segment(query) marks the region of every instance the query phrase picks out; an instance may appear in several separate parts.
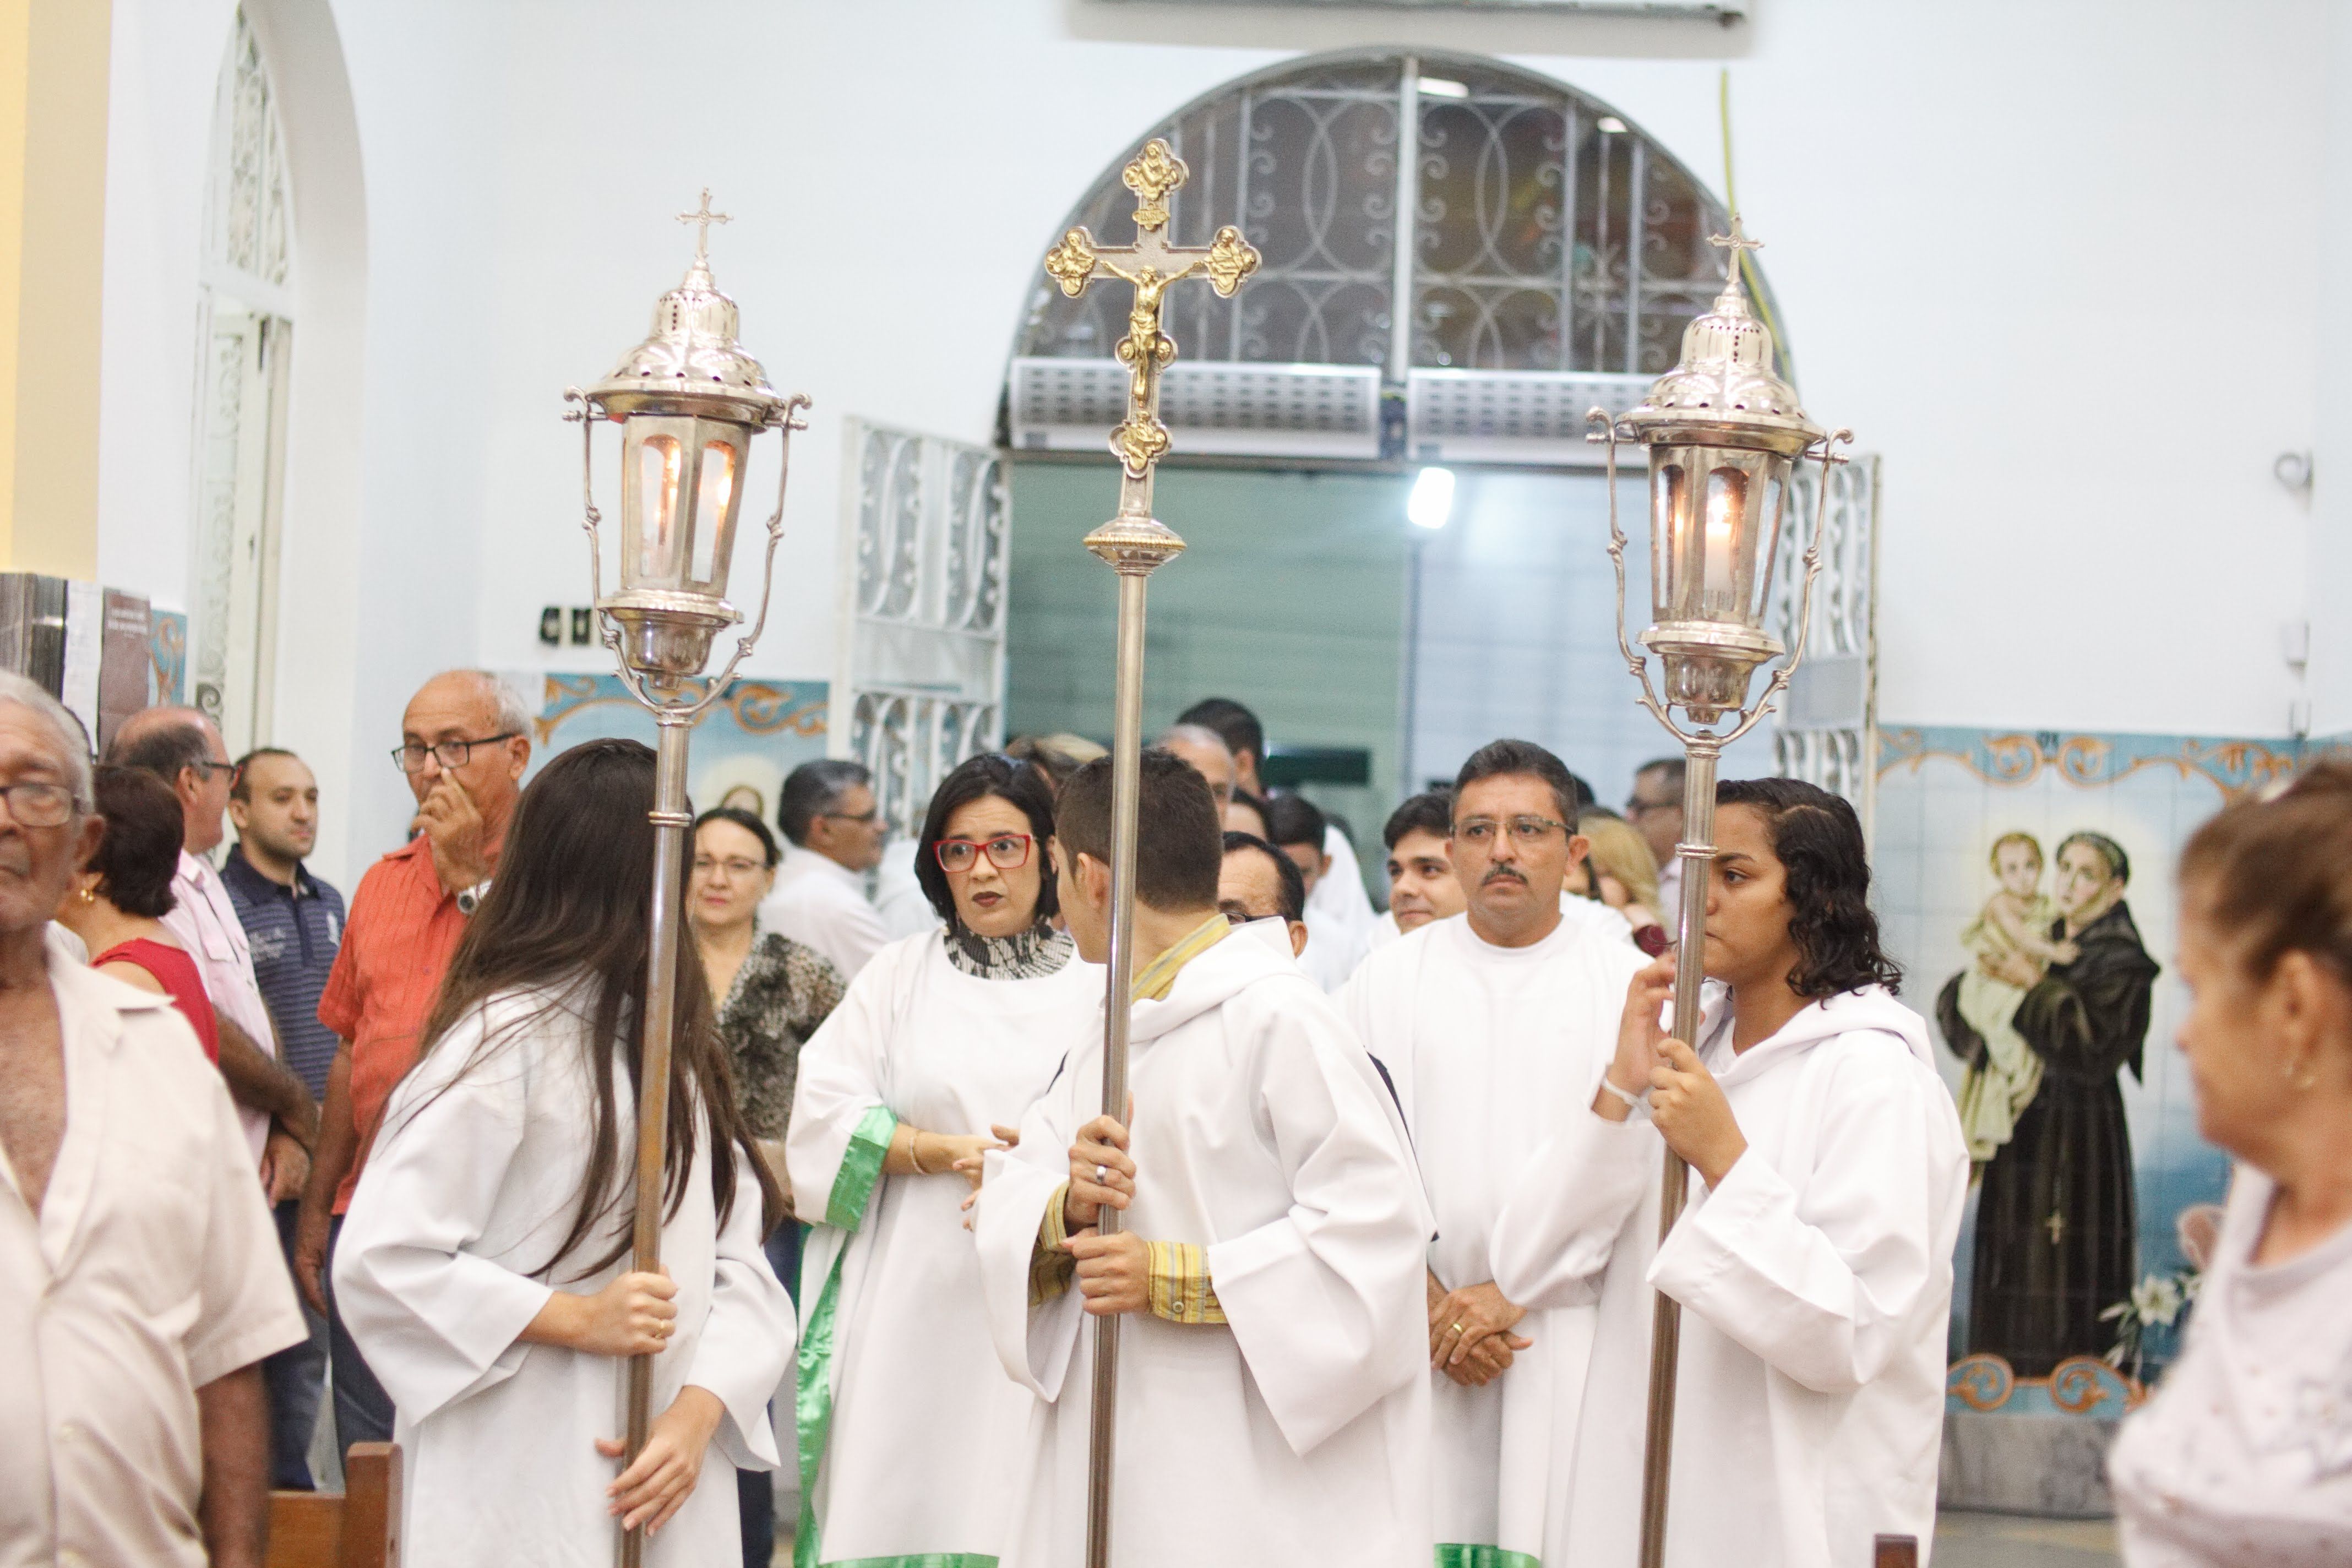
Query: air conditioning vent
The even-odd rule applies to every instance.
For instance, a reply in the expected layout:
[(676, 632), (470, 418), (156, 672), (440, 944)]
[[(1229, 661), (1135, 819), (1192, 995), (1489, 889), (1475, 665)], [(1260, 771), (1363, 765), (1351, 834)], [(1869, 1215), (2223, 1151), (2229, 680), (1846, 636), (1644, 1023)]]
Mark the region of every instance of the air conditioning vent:
[(1604, 454), (1586, 440), (1588, 410), (1597, 405), (1620, 415), (1639, 403), (1654, 378), (1634, 375), (1564, 373), (1416, 369), (1408, 374), (1406, 457), (1414, 461), (1491, 461), (1569, 466), (1600, 465)]
[[(1375, 367), (1179, 361), (1161, 374), (1160, 413), (1174, 437), (1176, 455), (1229, 455), (1375, 459), (1381, 456), (1381, 375)], [(1012, 364), (1010, 424), (1013, 444), (1020, 449), (1102, 451), (1111, 430), (1125, 416), (1129, 375), (1114, 359), (1016, 358)]]

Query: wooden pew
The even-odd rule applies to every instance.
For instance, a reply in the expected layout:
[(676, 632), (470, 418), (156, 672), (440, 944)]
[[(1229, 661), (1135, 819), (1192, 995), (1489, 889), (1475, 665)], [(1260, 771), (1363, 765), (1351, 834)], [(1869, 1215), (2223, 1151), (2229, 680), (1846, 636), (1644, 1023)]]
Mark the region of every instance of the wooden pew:
[(272, 1491), (267, 1568), (400, 1568), (399, 1528), (402, 1510), (402, 1453), (394, 1444), (352, 1444), (344, 1459), (346, 1489), (342, 1494), (289, 1491)]
[(1881, 1534), (1874, 1537), (1874, 1568), (1918, 1568), (1918, 1552), (1916, 1541), (1914, 1537)]

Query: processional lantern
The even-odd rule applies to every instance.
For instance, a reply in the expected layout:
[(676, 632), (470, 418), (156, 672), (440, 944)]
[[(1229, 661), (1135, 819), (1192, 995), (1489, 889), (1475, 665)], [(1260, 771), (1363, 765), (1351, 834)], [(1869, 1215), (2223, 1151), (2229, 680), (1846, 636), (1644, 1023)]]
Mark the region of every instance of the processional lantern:
[[(1711, 237), (1730, 257), (1724, 291), (1685, 331), (1680, 363), (1654, 384), (1641, 405), (1615, 418), (1598, 407), (1587, 416), (1607, 449), (1611, 542), (1621, 652), (1640, 686), (1639, 701), (1683, 744), (1685, 833), (1675, 853), (1683, 864), (1673, 1010), (1675, 1035), (1696, 1047), (1717, 767), (1723, 748), (1748, 733), (1772, 708), (1802, 657), (1816, 579), (1834, 447), (1852, 438), (1847, 429), (1827, 433), (1803, 413), (1793, 389), (1777, 374), (1772, 332), (1751, 310), (1740, 278), (1743, 253), (1761, 245), (1746, 237), (1734, 213), (1729, 234)], [(1679, 1305), (1661, 1291), (1654, 1297), (1640, 1557), (1641, 1568), (1662, 1568), (1679, 1332)], [(1638, 638), (1662, 665), (1663, 697), (1626, 634), (1624, 553), (1627, 542), (1617, 518), (1616, 451), (1618, 442), (1639, 443), (1648, 453), (1653, 623)], [(1790, 648), (1765, 629), (1775, 562), (1794, 468), (1807, 458), (1821, 463), (1820, 506), (1803, 560), (1804, 577)], [(1688, 1167), (1668, 1150), (1662, 1194), (1660, 1240), (1670, 1231), (1684, 1206)], [(1757, 668), (1787, 654), (1753, 707), (1748, 694)]]
[[(583, 522), (603, 641), (617, 657), (621, 680), (656, 720), (658, 739), (648, 970), (639, 1097), (632, 1268), (646, 1272), (658, 1268), (670, 1058), (689, 814), (686, 781), (690, 727), (717, 698), (763, 631), (782, 521), (791, 434), (803, 427), (807, 396), (779, 395), (737, 338), (739, 310), (715, 285), (708, 257), (709, 226), (730, 218), (711, 211), (706, 188), (698, 210), (677, 219), (698, 226), (695, 256), (682, 283), (659, 299), (650, 332), (598, 384), (563, 395), (583, 431)], [(780, 434), (776, 508), (768, 521), (759, 614), (717, 676), (702, 679), (715, 636), (744, 619), (726, 596), (744, 479), (756, 437), (772, 428)], [(606, 595), (601, 572), (601, 521), (593, 489), (593, 430), (600, 419), (621, 424), (622, 500), (617, 591)], [(625, 1445), (632, 1461), (646, 1442), (650, 1416), (652, 1357), (638, 1356), (628, 1365)], [(618, 1561), (632, 1568), (642, 1559), (642, 1530), (622, 1535)]]
[[(1124, 1118), (1131, 1005), (1146, 588), (1150, 573), (1185, 549), (1184, 541), (1152, 515), (1153, 469), (1172, 443), (1159, 412), (1160, 374), (1177, 356), (1177, 344), (1161, 330), (1160, 310), (1167, 289), (1189, 277), (1204, 276), (1219, 296), (1230, 298), (1260, 264), (1260, 256), (1233, 225), (1219, 228), (1207, 248), (1178, 247), (1169, 238), (1170, 197), (1189, 176), (1164, 140), (1155, 138), (1123, 169), (1122, 181), (1136, 197), (1136, 239), (1126, 247), (1102, 247), (1083, 226), (1068, 230), (1045, 258), (1045, 268), (1066, 297), (1077, 298), (1096, 280), (1122, 280), (1134, 289), (1127, 331), (1115, 351), (1129, 375), (1127, 415), (1109, 437), (1110, 450), (1121, 462), (1121, 489), (1117, 515), (1085, 538), (1085, 547), (1118, 574), (1112, 814), (1112, 921), (1108, 963), (1102, 1101), (1104, 1113)], [(1108, 1316), (1095, 1319), (1086, 1568), (1108, 1568), (1110, 1498), (1119, 1319)], [(1106, 1206), (1098, 1226), (1106, 1236), (1119, 1229), (1119, 1213)]]

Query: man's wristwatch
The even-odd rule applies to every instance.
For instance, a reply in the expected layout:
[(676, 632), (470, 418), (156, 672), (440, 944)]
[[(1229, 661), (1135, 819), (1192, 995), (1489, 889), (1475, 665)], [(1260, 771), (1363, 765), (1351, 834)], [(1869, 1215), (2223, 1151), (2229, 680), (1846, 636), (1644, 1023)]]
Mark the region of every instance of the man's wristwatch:
[(454, 898), (460, 914), (470, 917), (491, 890), (492, 879), (485, 878), (478, 883), (457, 891)]

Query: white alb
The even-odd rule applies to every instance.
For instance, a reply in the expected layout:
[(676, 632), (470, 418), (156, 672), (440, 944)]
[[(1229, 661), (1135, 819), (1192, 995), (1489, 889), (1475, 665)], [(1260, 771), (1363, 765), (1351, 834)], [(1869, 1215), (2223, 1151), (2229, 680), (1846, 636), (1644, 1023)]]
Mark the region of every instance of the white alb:
[[(1112, 1538), (1122, 1568), (1290, 1568), (1307, 1563), (1365, 1568), (1428, 1568), (1426, 1333), (1422, 1262), (1431, 1226), (1397, 1113), (1370, 1061), (1331, 1003), (1285, 955), (1245, 931), (1202, 952), (1179, 970), (1168, 997), (1134, 1005), (1130, 1078), (1139, 1189), (1126, 1223), (1138, 1237), (1202, 1247), (1226, 1323), (1179, 1323), (1139, 1314), (1122, 1318)], [(1073, 1133), (1099, 1110), (1101, 1045), (1097, 1036), (1077, 1049), (1023, 1124), (1020, 1148), (990, 1155), (975, 1225), (990, 1323), (1003, 1368), (1036, 1396), (1003, 1568), (1076, 1568), (1083, 1560), (1093, 1336), (1075, 1289), (1030, 1307), (1030, 1264), (1047, 1205), (1066, 1183)]]
[[(1438, 1227), (1428, 1267), (1447, 1290), (1491, 1282), (1490, 1245), (1497, 1214), (1520, 1185), (1560, 1103), (1590, 1096), (1613, 1053), (1628, 984), (1648, 960), (1596, 921), (1563, 920), (1544, 938), (1526, 947), (1502, 948), (1482, 940), (1463, 915), (1424, 924), (1372, 954), (1339, 998), (1351, 1026), (1394, 1079)], [(1433, 1510), (1437, 1544), (1496, 1548), (1545, 1560), (1561, 1512), (1593, 1331), (1593, 1308), (1579, 1302), (1530, 1310), (1514, 1331), (1534, 1342), (1490, 1384), (1471, 1388), (1433, 1371)]]
[(830, 1416), (801, 1432), (803, 1475), (814, 1472), (813, 1515), (824, 1561), (999, 1555), (1032, 1398), (998, 1366), (982, 1303), (979, 1268), (962, 1209), (969, 1179), (932, 1161), (929, 1174), (879, 1175), (879, 1157), (898, 1122), (942, 1135), (987, 1134), (994, 1123), (1016, 1127), (1067, 1054), (1098, 1026), (1105, 972), (1073, 957), (1059, 972), (1037, 978), (985, 979), (957, 968), (936, 930), (886, 946), (803, 1050), (786, 1152), (799, 1211), (814, 1227), (803, 1259), (802, 1298), (809, 1328), (800, 1373), (807, 1393), (829, 1400)]
[(1555, 1101), (1552, 1132), (1496, 1223), (1494, 1276), (1508, 1298), (1535, 1308), (1599, 1300), (1595, 1338), (1562, 1524), (1542, 1554), (1546, 1563), (1632, 1563), (1636, 1552), (1654, 1286), (1684, 1306), (1665, 1560), (1671, 1568), (1868, 1568), (1876, 1534), (1914, 1535), (1925, 1548), (1933, 1534), (1952, 1265), (1969, 1167), (1953, 1101), (1933, 1068), (1925, 1023), (1874, 985), (1808, 1005), (1771, 1037), (1735, 1055), (1721, 988), (1711, 987), (1700, 1055), (1720, 1085), (1748, 1147), (1713, 1192), (1693, 1173), (1689, 1204), (1662, 1247), (1657, 1239), (1664, 1140), (1643, 1117), (1613, 1123), (1593, 1111), (1591, 1086)]
[[(589, 1064), (587, 1000), (579, 987), (568, 997), (542, 989), (497, 996), (450, 1029), (394, 1091), (340, 1235), (332, 1266), (337, 1303), (348, 1328), (398, 1411), (395, 1438), (405, 1453), (404, 1558), (438, 1568), (609, 1568), (618, 1536), (604, 1491), (620, 1468), (593, 1447), (624, 1432), (624, 1361), (518, 1338), (557, 1289), (591, 1294), (630, 1267), (627, 1254), (583, 1276), (583, 1269), (628, 1234), (635, 1124), (627, 1075), (612, 1071), (619, 1154), (610, 1222), (559, 1258), (588, 1164), (595, 1085)], [(688, 1384), (709, 1390), (726, 1407), (691, 1498), (646, 1548), (648, 1568), (731, 1563), (740, 1558), (736, 1469), (771, 1470), (779, 1459), (766, 1407), (784, 1373), (795, 1327), (791, 1303), (761, 1252), (760, 1193), (746, 1159), (713, 1143), (706, 1122), (677, 1206), (661, 1227), (661, 1264), (678, 1288), (675, 1333), (654, 1363), (652, 1410), (658, 1415)], [(722, 1226), (711, 1194), (711, 1161), (738, 1160), (733, 1208)]]

